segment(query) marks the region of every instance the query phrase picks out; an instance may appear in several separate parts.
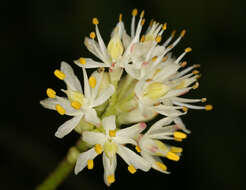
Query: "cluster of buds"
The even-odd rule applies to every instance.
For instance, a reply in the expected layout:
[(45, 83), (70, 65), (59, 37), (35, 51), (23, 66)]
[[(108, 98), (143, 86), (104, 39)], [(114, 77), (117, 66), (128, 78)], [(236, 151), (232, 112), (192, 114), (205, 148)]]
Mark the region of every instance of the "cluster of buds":
[[(126, 31), (120, 14), (118, 22), (112, 32), (110, 41), (106, 47), (99, 31), (99, 20), (93, 17), (92, 22), (95, 26), (95, 32), (91, 32), (89, 36), (85, 38), (84, 43), (88, 50), (96, 56), (100, 61), (82, 57), (73, 62), (83, 70), (83, 90), (79, 80), (74, 73), (72, 67), (63, 61), (60, 68), (54, 71), (54, 75), (65, 82), (67, 89), (62, 91), (67, 97), (59, 97), (54, 90), (48, 87), (47, 92), (48, 98), (40, 102), (45, 108), (56, 110), (59, 114), (73, 117), (60, 126), (55, 134), (57, 138), (62, 138), (74, 130), (80, 134), (83, 141), (87, 143), (89, 149), (78, 156), (75, 168), (76, 175), (86, 167), (93, 170), (95, 157), (102, 154), (105, 184), (109, 186), (115, 181), (115, 173), (117, 162), (116, 156), (117, 154), (127, 163), (129, 172), (133, 174), (138, 170), (148, 171), (152, 168), (164, 173), (169, 173), (161, 157), (175, 161), (179, 161), (183, 148), (166, 144), (161, 140), (174, 140), (179, 142), (186, 138), (189, 131), (185, 126), (180, 117), (187, 113), (188, 109), (196, 109), (211, 110), (213, 105), (195, 105), (193, 103), (206, 102), (206, 98), (194, 99), (181, 98), (181, 96), (199, 87), (198, 79), (201, 75), (197, 69), (200, 65), (193, 65), (186, 68), (187, 62), (181, 60), (187, 53), (191, 51), (190, 47), (185, 48), (184, 52), (176, 58), (172, 57), (170, 52), (180, 41), (187, 31), (183, 30), (174, 41), (175, 31), (162, 43), (162, 36), (167, 27), (167, 23), (161, 24), (152, 19), (145, 33), (141, 31), (145, 22), (143, 10), (138, 21), (135, 20), (139, 10), (135, 9), (132, 12), (131, 31), (129, 36)], [(164, 117), (148, 127), (147, 122), (154, 119), (158, 115)], [(94, 69), (98, 68), (88, 77), (86, 69)]]

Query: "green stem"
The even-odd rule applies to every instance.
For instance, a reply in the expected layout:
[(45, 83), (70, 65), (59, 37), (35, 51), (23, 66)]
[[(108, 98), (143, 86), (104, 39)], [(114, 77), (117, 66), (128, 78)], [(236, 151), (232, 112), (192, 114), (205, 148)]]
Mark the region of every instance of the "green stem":
[(84, 151), (88, 149), (88, 145), (80, 140), (76, 145), (76, 146), (71, 147), (68, 152), (66, 158), (62, 161), (60, 163), (57, 167), (43, 182), (43, 183), (38, 186), (37, 187), (35, 190), (55, 190), (64, 180), (73, 170), (78, 156), (80, 152)]

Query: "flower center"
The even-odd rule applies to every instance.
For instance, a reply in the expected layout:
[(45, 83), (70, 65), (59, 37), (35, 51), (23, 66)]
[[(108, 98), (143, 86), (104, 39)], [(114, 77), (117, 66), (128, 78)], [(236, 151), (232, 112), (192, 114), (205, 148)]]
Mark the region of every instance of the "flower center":
[(116, 143), (108, 141), (107, 140), (104, 144), (103, 149), (104, 147), (104, 152), (105, 152), (107, 157), (110, 159), (115, 155), (118, 149), (118, 147)]
[(168, 86), (163, 84), (159, 82), (154, 82), (147, 86), (147, 87), (144, 92), (144, 96), (145, 96), (153, 100), (159, 99), (159, 98), (163, 96), (168, 92), (169, 88)]

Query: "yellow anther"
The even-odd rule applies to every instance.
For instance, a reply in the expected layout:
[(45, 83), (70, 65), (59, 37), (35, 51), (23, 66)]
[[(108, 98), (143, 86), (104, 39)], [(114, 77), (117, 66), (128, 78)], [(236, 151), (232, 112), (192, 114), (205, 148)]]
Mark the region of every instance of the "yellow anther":
[(184, 150), (180, 147), (171, 147), (170, 150), (171, 152), (176, 153), (180, 153)]
[(198, 74), (197, 76), (196, 74), (196, 79), (198, 79), (202, 77), (202, 74)]
[(185, 49), (185, 53), (186, 51), (187, 53), (192, 51), (193, 50), (189, 47)]
[(206, 102), (207, 100), (207, 98), (203, 98), (202, 97), (201, 102)]
[(137, 171), (136, 170), (133, 165), (129, 165), (128, 167), (128, 171), (132, 174), (133, 174)]
[(95, 25), (99, 24), (99, 22), (97, 18), (95, 16), (92, 20), (92, 23)]
[(195, 64), (194, 63), (193, 68), (199, 68), (200, 66), (200, 64)]
[(187, 62), (185, 61), (180, 64), (181, 67), (185, 67), (187, 64)]
[(180, 142), (182, 142), (182, 140), (183, 139), (179, 138), (174, 137), (174, 140)]
[(110, 185), (111, 184), (115, 182), (115, 176), (114, 175), (111, 175), (107, 176), (107, 181)]
[(193, 70), (192, 73), (194, 74), (198, 74), (200, 72), (197, 70)]
[(161, 29), (165, 31), (167, 28), (167, 23), (164, 23), (162, 27), (163, 28)]
[(192, 87), (194, 90), (198, 88), (199, 87), (199, 83), (197, 81)]
[(188, 108), (187, 107), (183, 107), (182, 109), (184, 112), (188, 112)]
[(51, 98), (55, 98), (56, 97), (56, 93), (53, 89), (49, 88), (46, 90), (46, 92), (48, 97)]
[(163, 57), (162, 62), (165, 62), (168, 58), (168, 56), (164, 56), (166, 57)]
[(57, 111), (60, 115), (64, 115), (65, 114), (65, 110), (61, 105), (57, 104), (56, 105), (55, 107)]
[(158, 166), (156, 167), (158, 167), (162, 170), (164, 171), (168, 171), (167, 170), (166, 164), (165, 166), (163, 163), (157, 161), (157, 162), (154, 163)]
[(140, 15), (140, 18), (143, 18), (144, 16), (144, 12), (145, 14), (144, 10), (143, 10)]
[(90, 34), (90, 38), (93, 39), (95, 39), (96, 35), (95, 32), (91, 32)]
[(109, 130), (109, 136), (111, 137), (115, 137), (116, 135), (116, 130)]
[(119, 18), (119, 22), (123, 21), (122, 20), (122, 16), (123, 16), (120, 12)]
[(162, 38), (159, 34), (155, 39), (155, 40), (158, 44), (161, 40)]
[(141, 24), (141, 26), (143, 26), (145, 22), (145, 19), (142, 19)]
[(179, 139), (183, 139), (187, 138), (187, 135), (184, 133), (179, 131), (175, 131), (173, 135), (174, 137)]
[(173, 45), (172, 44), (168, 46), (167, 49), (169, 49), (173, 48)]
[(152, 26), (154, 21), (152, 18), (149, 24), (149, 26)]
[(158, 56), (154, 56), (152, 59), (152, 62), (156, 61), (157, 57)]
[(140, 42), (144, 42), (145, 40), (145, 35), (142, 35), (140, 41)]
[(140, 153), (141, 151), (141, 149), (138, 145), (135, 147), (136, 151)]
[(186, 33), (186, 30), (182, 30), (180, 34), (181, 38), (182, 36), (183, 38)]
[(94, 164), (93, 160), (88, 160), (87, 165), (87, 166), (89, 170), (93, 169), (94, 165)]
[(64, 80), (65, 76), (65, 75), (62, 71), (58, 70), (55, 70), (54, 73), (55, 76), (61, 80)]
[(178, 155), (172, 152), (168, 152), (166, 156), (167, 158), (174, 161), (178, 161), (180, 158)]
[(94, 147), (95, 150), (97, 154), (101, 154), (103, 150), (101, 144), (96, 144)]
[(72, 101), (71, 104), (71, 106), (75, 109), (79, 110), (81, 107), (81, 103), (77, 101)]
[(92, 75), (89, 79), (89, 84), (91, 88), (95, 88), (96, 84), (96, 78), (93, 76)]
[(136, 8), (132, 10), (132, 16), (136, 16), (138, 12), (138, 10)]
[(213, 106), (208, 104), (208, 105), (205, 106), (205, 110), (208, 111), (212, 110), (213, 108)]
[(173, 30), (171, 34), (172, 37), (174, 37), (176, 33), (176, 30)]
[(79, 63), (84, 65), (85, 63), (86, 65), (86, 59), (84, 58), (79, 58)]

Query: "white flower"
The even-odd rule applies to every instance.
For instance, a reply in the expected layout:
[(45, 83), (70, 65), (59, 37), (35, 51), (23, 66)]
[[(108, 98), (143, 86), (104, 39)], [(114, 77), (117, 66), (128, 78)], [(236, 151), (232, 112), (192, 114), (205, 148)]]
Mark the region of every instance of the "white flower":
[(110, 84), (110, 85), (99, 93), (99, 89), (101, 84), (103, 73), (99, 73), (98, 75), (92, 75), (88, 80), (87, 74), (85, 68), (83, 68), (84, 84), (84, 93), (83, 93), (81, 85), (78, 79), (75, 75), (72, 68), (66, 63), (62, 61), (60, 70), (56, 70), (54, 74), (60, 79), (66, 82), (67, 90), (61, 90), (65, 92), (68, 98), (61, 97), (57, 96), (55, 91), (49, 88), (47, 91), (48, 98), (40, 102), (44, 107), (49, 109), (56, 110), (59, 114), (73, 116), (73, 118), (69, 120), (60, 126), (55, 134), (57, 137), (62, 138), (73, 130), (83, 117), (86, 121), (96, 125), (100, 125), (100, 121), (94, 108), (102, 104), (109, 99), (114, 92), (114, 86)]
[[(165, 157), (169, 159), (174, 161), (178, 161), (180, 158), (181, 153), (183, 148), (167, 145), (160, 141), (161, 140), (174, 140), (181, 141), (187, 137), (188, 136), (184, 133), (177, 130), (181, 130), (179, 129), (186, 131), (188, 134), (189, 132), (185, 127), (182, 122), (179, 118), (174, 119), (170, 118), (165, 118), (158, 121), (150, 127), (150, 128), (144, 135), (140, 135), (138, 138), (139, 151), (145, 160), (146, 160), (150, 163), (151, 163), (152, 168), (164, 173), (168, 173), (167, 168), (159, 157)], [(171, 125), (170, 125), (174, 120), (175, 124)]]
[(102, 132), (92, 132), (87, 131), (83, 132), (82, 137), (83, 141), (94, 147), (87, 151), (80, 154), (77, 160), (75, 168), (75, 174), (77, 174), (87, 166), (89, 170), (92, 169), (94, 164), (93, 160), (95, 157), (103, 152), (104, 179), (105, 182), (108, 186), (115, 181), (115, 171), (117, 163), (116, 158), (116, 153), (120, 155), (120, 156), (128, 165), (128, 169), (130, 173), (135, 173), (138, 168), (144, 171), (148, 171), (151, 167), (149, 163), (140, 156), (128, 148), (123, 145), (128, 144), (137, 145), (135, 140), (132, 139), (138, 134), (145, 129), (146, 125), (143, 123), (136, 124), (130, 127), (118, 130), (116, 128), (115, 120), (115, 116), (112, 115), (103, 119), (101, 123), (104, 131)]

